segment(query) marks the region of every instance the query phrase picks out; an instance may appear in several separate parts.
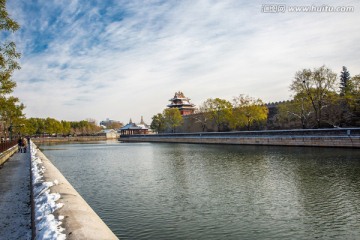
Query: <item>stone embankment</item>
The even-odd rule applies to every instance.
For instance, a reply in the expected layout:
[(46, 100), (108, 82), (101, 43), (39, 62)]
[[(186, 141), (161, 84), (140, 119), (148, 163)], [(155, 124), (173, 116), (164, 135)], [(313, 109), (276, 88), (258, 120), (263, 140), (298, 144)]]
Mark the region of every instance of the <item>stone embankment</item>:
[[(33, 143), (32, 148), (32, 169), (33, 185), (32, 187), (34, 194), (33, 200), (36, 230), (34, 235), (51, 236), (55, 236), (59, 239), (89, 239), (118, 239), (114, 234), (72, 186), (61, 173), (39, 149)], [(41, 222), (51, 220), (52, 222), (55, 218), (58, 232), (59, 233), (55, 233), (54, 224)], [(43, 228), (48, 225), (50, 230), (38, 229), (39, 224)], [(52, 210), (46, 217), (42, 211), (49, 211), (49, 208)], [(51, 206), (45, 208), (40, 203), (44, 202)], [(35, 173), (34, 168), (36, 168), (39, 174)], [(51, 198), (56, 203), (51, 203)], [(48, 195), (41, 195), (45, 193)]]
[(298, 130), (285, 130), (263, 131), (224, 132), (208, 133), (189, 133), (167, 134), (132, 135), (122, 135), (119, 140), (125, 142), (158, 142), (181, 143), (214, 144), (254, 145), (294, 146), (328, 147), (337, 147), (360, 148), (360, 128), (346, 128), (342, 129), (328, 129)]

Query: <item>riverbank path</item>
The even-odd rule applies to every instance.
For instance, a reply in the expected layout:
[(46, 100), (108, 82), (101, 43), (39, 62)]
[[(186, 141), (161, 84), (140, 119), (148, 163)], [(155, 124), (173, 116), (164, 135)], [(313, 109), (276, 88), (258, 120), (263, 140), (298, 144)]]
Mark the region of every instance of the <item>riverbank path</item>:
[(0, 239), (31, 239), (31, 213), (30, 190), (30, 150), (25, 153), (15, 153), (8, 161), (4, 163), (0, 169)]

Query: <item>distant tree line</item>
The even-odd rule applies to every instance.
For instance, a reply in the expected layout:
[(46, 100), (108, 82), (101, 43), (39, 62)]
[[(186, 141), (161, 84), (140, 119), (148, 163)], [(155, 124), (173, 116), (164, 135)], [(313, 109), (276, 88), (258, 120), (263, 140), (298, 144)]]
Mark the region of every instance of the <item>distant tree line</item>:
[(347, 127), (360, 127), (360, 75), (356, 75), (352, 77), (346, 67), (343, 67), (338, 79), (337, 74), (325, 66), (312, 69), (304, 69), (297, 72), (290, 86), (290, 90), (294, 94), (291, 100), (272, 105), (266, 104), (260, 99), (253, 98), (242, 94), (233, 98), (231, 102), (225, 99), (217, 98), (210, 98), (198, 106), (194, 114), (182, 117), (179, 110), (175, 108), (169, 109), (165, 109), (163, 112), (153, 116), (150, 128), (157, 132), (192, 132), (250, 130), (273, 129), (310, 128)]
[(83, 135), (93, 135), (98, 133), (103, 129), (95, 124), (95, 123), (84, 120), (80, 121), (65, 121), (63, 120), (59, 121), (55, 119), (51, 118), (30, 118), (24, 120), (24, 125), (20, 127), (21, 134), (25, 135), (34, 136), (63, 136), (78, 135), (76, 136)]

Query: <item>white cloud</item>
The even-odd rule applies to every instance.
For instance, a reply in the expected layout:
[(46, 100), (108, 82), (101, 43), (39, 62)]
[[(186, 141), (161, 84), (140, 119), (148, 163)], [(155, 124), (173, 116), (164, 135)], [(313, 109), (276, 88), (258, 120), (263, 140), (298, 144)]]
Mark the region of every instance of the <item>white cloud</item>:
[[(87, 5), (80, 1), (73, 1), (68, 5), (59, 3), (46, 5), (45, 11), (38, 9), (40, 28), (28, 18), (33, 14), (18, 10), (22, 5), (12, 5), (11, 12), (16, 13), (16, 19), (23, 23), (23, 32), (19, 34), (18, 45), (25, 53), (21, 61), (23, 69), (14, 75), (18, 83), (16, 93), (27, 106), (26, 112), (28, 116), (44, 117), (49, 116), (60, 119), (77, 120), (92, 117), (100, 120), (108, 117), (126, 122), (131, 117), (136, 121), (142, 114), (148, 122), (153, 115), (163, 110), (175, 91), (181, 90), (198, 105), (209, 97), (231, 98), (242, 93), (261, 98), (266, 101), (276, 101), (288, 99), (290, 94), (288, 89), (295, 72), (303, 68), (313, 68), (325, 64), (338, 73), (344, 64), (354, 74), (360, 73), (358, 62), (359, 56), (360, 27), (357, 23), (360, 19), (359, 13), (292, 13), (270, 14), (261, 13), (262, 2), (248, 4), (238, 1), (199, 1), (166, 2), (162, 4), (149, 3), (144, 5), (142, 1), (132, 1), (124, 5), (106, 6), (107, 13), (101, 13), (103, 7)], [(30, 48), (37, 45), (36, 39), (40, 31), (42, 36), (50, 36), (47, 50), (33, 53)], [(56, 20), (52, 19), (51, 12), (56, 8), (62, 10)], [(120, 11), (125, 11), (117, 20), (109, 17)], [(347, 5), (355, 5), (359, 12), (359, 3), (350, 0)]]

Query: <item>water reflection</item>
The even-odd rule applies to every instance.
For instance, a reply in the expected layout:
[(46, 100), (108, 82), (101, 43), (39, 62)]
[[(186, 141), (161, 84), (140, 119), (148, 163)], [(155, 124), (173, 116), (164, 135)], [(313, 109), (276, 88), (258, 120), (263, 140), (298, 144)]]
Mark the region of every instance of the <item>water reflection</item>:
[[(46, 146), (44, 152), (54, 163), (117, 235), (123, 239), (271, 239), (355, 239), (360, 237), (360, 204), (360, 151), (353, 149), (310, 148), (202, 145), (174, 144), (128, 143), (103, 142), (83, 145), (73, 144)], [(67, 151), (48, 151), (52, 148), (61, 148)]]

